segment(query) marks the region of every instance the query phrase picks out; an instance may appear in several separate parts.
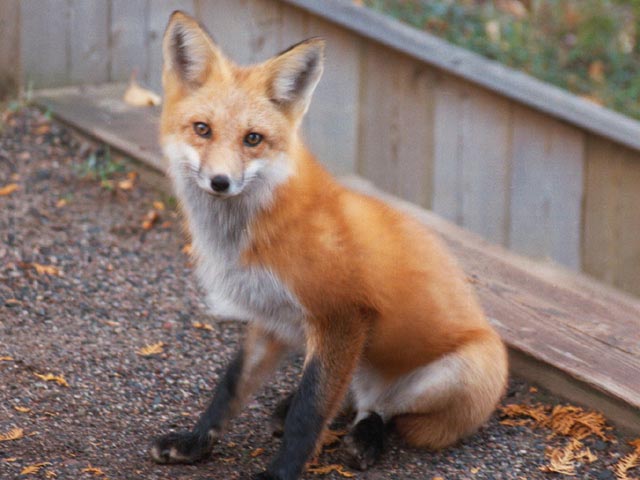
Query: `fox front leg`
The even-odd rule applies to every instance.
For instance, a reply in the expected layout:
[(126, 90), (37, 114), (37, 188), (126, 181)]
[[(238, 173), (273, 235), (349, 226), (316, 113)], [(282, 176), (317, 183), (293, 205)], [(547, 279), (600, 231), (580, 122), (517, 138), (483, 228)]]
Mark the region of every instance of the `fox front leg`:
[(237, 414), (249, 396), (262, 384), (264, 379), (274, 370), (287, 349), (285, 345), (255, 325), (251, 325), (246, 340), (228, 366), (226, 371), (216, 387), (213, 397), (207, 408), (199, 418), (195, 426), (191, 431), (172, 433), (159, 437), (154, 441), (150, 451), (152, 459), (158, 463), (193, 463), (207, 457), (215, 443), (220, 437), (228, 421)]
[(308, 343), (304, 372), (299, 386), (292, 398), (286, 415), (282, 445), (266, 471), (254, 476), (253, 480), (295, 480), (299, 478), (306, 463), (315, 451), (323, 431), (340, 407), (364, 344), (365, 332), (360, 324), (335, 321), (326, 323), (318, 328), (320, 334), (316, 333)]

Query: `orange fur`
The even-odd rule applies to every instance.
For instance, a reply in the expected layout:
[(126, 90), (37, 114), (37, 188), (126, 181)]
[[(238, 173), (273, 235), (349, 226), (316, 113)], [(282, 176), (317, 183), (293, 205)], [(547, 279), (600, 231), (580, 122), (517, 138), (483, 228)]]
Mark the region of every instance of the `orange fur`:
[[(421, 392), (407, 407), (389, 408), (400, 430), (411, 444), (440, 448), (475, 430), (486, 420), (504, 390), (507, 372), (505, 348), (487, 321), (464, 275), (435, 234), (413, 219), (376, 200), (344, 189), (319, 165), (300, 140), (298, 129), (309, 102), (307, 98), (291, 103), (276, 100), (279, 77), (298, 65), (309, 51), (320, 48), (318, 40), (312, 40), (260, 65), (239, 68), (225, 57), (194, 21), (183, 15), (172, 19), (194, 35), (188, 39), (206, 55), (200, 70), (195, 65), (189, 82), (179, 78), (174, 67), (164, 67), (165, 100), (161, 123), (162, 143), (178, 142), (196, 152), (202, 176), (221, 172), (241, 179), (252, 161), (283, 162), (290, 174), (272, 189), (270, 196), (250, 218), (241, 257), (241, 269), (257, 268), (273, 273), (303, 307), (307, 355), (315, 355), (324, 363), (324, 411), (330, 416), (335, 413), (349, 385), (351, 376), (359, 367), (375, 371), (376, 381), (389, 386), (418, 370), (451, 358), (451, 379), (444, 370), (441, 397), (438, 401)], [(242, 138), (251, 130), (261, 133), (265, 139), (256, 149), (242, 146)], [(195, 121), (212, 125), (212, 139), (199, 138), (192, 129)], [(406, 385), (430, 384), (433, 375), (429, 373)], [(198, 228), (192, 215), (191, 230)], [(200, 245), (200, 256), (209, 254)]]

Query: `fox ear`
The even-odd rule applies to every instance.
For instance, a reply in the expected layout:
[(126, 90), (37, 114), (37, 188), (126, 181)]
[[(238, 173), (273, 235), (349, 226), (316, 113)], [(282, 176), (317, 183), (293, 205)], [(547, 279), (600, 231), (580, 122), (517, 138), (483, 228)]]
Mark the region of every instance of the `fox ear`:
[(285, 110), (301, 116), (305, 113), (308, 108), (312, 94), (322, 75), (324, 59), (324, 40), (316, 37), (306, 40), (291, 47), (266, 63), (269, 70), (269, 80), (268, 87), (271, 100)]
[(226, 60), (207, 32), (203, 29), (197, 21), (188, 15), (180, 11), (175, 11), (170, 18), (163, 40), (164, 71), (174, 73), (179, 80), (191, 87), (201, 86), (213, 69), (224, 68)]

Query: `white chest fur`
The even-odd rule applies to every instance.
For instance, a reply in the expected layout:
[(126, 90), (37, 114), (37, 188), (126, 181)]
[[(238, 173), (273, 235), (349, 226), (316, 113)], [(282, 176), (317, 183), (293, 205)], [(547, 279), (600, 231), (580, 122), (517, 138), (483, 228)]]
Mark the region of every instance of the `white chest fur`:
[(177, 192), (186, 211), (193, 239), (193, 245), (196, 256), (196, 272), (212, 313), (216, 317), (260, 322), (264, 328), (272, 332), (284, 341), (301, 346), (304, 335), (303, 326), (304, 309), (289, 289), (270, 270), (260, 267), (243, 265), (239, 257), (249, 240), (248, 224), (256, 208), (251, 197), (243, 195), (224, 199), (216, 198), (204, 192), (184, 178), (174, 178)]

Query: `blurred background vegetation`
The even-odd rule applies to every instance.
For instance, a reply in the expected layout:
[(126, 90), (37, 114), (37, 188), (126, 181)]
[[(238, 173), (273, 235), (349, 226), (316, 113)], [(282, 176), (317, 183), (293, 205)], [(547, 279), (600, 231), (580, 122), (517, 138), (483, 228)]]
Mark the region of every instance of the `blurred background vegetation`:
[(449, 41), (568, 90), (589, 100), (640, 120), (640, 46), (638, 40), (640, 29), (640, 0), (363, 0), (364, 4), (374, 9), (391, 15), (411, 25), (425, 30)]

